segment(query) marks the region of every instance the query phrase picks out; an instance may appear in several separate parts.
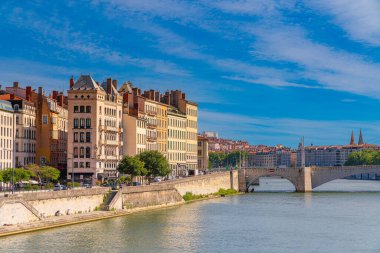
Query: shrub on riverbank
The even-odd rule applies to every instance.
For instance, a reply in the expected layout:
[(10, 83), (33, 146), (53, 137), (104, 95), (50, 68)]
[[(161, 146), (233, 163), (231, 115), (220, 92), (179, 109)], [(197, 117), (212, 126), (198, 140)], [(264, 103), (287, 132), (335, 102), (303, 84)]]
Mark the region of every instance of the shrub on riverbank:
[(183, 197), (183, 198), (185, 201), (189, 201), (199, 199), (207, 198), (208, 196), (209, 195), (201, 194), (194, 194), (191, 192), (186, 192), (186, 193)]
[(224, 196), (236, 194), (239, 192), (234, 189), (226, 189), (220, 188), (218, 192), (214, 193), (214, 195), (220, 196)]

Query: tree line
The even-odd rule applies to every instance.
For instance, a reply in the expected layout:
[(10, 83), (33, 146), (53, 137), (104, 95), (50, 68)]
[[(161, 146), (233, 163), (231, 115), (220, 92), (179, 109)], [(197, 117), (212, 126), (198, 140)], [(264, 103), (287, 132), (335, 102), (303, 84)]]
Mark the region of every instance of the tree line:
[(215, 168), (231, 166), (238, 166), (244, 162), (246, 160), (248, 156), (248, 152), (246, 151), (234, 151), (229, 153), (221, 152), (214, 152), (209, 154), (209, 167), (211, 168)]
[(355, 152), (354, 152), (349, 155), (347, 160), (344, 165), (346, 166), (363, 165), (380, 165), (380, 151), (376, 150), (363, 150)]
[(34, 164), (30, 164), (22, 168), (8, 168), (0, 171), (0, 182), (7, 183), (11, 183), (14, 176), (14, 184), (23, 181), (29, 181), (30, 179), (34, 179), (39, 182), (39, 184), (45, 183), (58, 180), (60, 176), (60, 171), (54, 167), (46, 166), (41, 166)]

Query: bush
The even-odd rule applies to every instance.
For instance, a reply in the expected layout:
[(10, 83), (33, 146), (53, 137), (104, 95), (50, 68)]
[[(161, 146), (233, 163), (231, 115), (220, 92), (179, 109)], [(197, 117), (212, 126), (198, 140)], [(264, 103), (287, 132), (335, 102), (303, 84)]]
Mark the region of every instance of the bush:
[(54, 184), (50, 182), (46, 184), (45, 187), (47, 189), (53, 189), (54, 188)]
[(239, 192), (234, 189), (226, 189), (220, 188), (218, 192), (217, 192), (213, 194), (217, 196), (221, 196), (224, 195), (222, 196), (232, 195), (237, 193)]
[[(74, 187), (79, 187), (80, 185), (80, 183), (76, 182), (74, 182)], [(72, 187), (72, 182), (68, 182), (67, 185), (67, 187)]]
[(207, 198), (208, 196), (209, 195), (202, 194), (196, 195), (191, 192), (186, 192), (186, 193), (183, 197), (183, 198), (185, 201), (189, 201), (199, 199)]

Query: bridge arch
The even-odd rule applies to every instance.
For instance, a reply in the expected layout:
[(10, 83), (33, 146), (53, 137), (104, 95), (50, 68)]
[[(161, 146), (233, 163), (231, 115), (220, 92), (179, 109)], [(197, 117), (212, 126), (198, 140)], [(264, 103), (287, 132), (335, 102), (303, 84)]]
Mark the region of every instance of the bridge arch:
[(286, 176), (276, 173), (264, 173), (264, 174), (253, 176), (255, 177), (248, 177), (246, 181), (246, 189), (248, 190), (250, 186), (251, 186), (261, 178), (264, 177), (279, 177), (285, 179), (293, 185), (295, 190), (297, 191), (297, 188), (296, 183), (294, 179), (288, 176)]
[(312, 177), (312, 187), (313, 189), (324, 184), (338, 179), (342, 179), (349, 176), (360, 174), (379, 174), (380, 172), (379, 166), (346, 166), (342, 167), (323, 167), (313, 168)]

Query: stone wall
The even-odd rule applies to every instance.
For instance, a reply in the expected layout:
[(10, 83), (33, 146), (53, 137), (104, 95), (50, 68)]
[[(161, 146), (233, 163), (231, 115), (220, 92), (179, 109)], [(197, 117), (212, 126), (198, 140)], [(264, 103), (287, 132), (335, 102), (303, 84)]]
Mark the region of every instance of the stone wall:
[(30, 222), (39, 220), (39, 218), (37, 217), (21, 203), (19, 202), (10, 202), (8, 203), (3, 203), (5, 204), (0, 207), (0, 226), (4, 225), (5, 224), (18, 224)]
[(223, 171), (225, 172), (220, 172), (212, 174), (205, 175), (175, 180), (169, 183), (168, 184), (173, 186), (182, 196), (186, 194), (186, 192), (190, 192), (194, 194), (211, 194), (219, 191), (220, 188), (228, 189), (232, 188), (239, 191), (238, 171), (232, 171), (232, 177), (230, 176), (231, 172), (229, 171)]
[(165, 205), (173, 204), (183, 202), (182, 196), (178, 192), (176, 189), (171, 186), (165, 185), (152, 185), (148, 186), (143, 186), (123, 188), (123, 192), (122, 197), (123, 206), (127, 209), (152, 206)]

